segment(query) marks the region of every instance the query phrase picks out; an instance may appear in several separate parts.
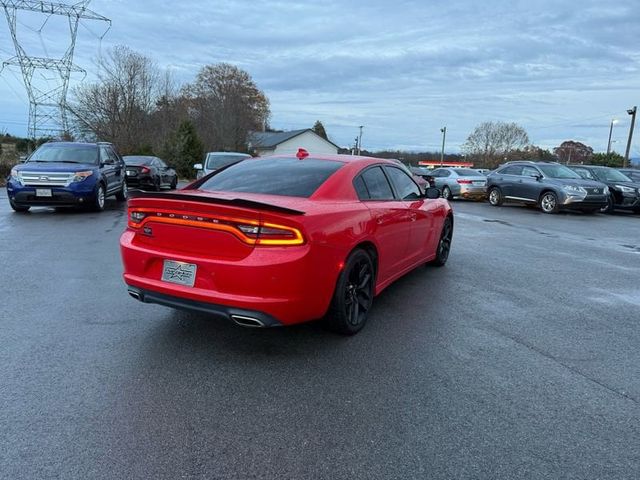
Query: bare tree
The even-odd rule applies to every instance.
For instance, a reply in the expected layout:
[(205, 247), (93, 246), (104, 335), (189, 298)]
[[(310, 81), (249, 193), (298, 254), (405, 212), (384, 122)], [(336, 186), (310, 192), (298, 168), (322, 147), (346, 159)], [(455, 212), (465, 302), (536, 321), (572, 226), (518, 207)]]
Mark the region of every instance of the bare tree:
[(198, 74), (194, 83), (184, 88), (184, 93), (188, 98), (194, 114), (194, 123), (207, 149), (224, 150), (246, 150), (248, 132), (252, 130), (262, 130), (267, 123), (270, 114), (268, 98), (255, 84), (248, 73), (231, 64), (221, 63), (203, 67)]
[(511, 152), (524, 149), (529, 143), (529, 139), (525, 130), (515, 123), (497, 122), (484, 122), (477, 126), (473, 132), (469, 135), (465, 143), (462, 147), (463, 152), (469, 157), (475, 160), (485, 167), (493, 167), (509, 156)]
[(161, 87), (161, 77), (158, 69), (152, 60), (124, 46), (117, 46), (112, 49), (104, 59), (99, 60), (99, 74), (97, 83), (82, 85), (75, 89), (75, 101), (71, 105), (75, 126), (81, 137), (88, 137), (116, 143), (122, 153), (129, 153), (143, 144), (151, 141), (149, 120), (151, 113), (155, 110)]

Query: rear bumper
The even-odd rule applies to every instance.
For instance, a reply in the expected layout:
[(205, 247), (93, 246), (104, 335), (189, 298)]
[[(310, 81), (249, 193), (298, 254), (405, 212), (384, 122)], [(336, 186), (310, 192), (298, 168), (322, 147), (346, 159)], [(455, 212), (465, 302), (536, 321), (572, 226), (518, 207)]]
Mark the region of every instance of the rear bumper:
[(481, 199), (485, 199), (487, 194), (487, 186), (474, 186), (460, 185), (460, 192), (458, 195), (464, 198)]
[[(326, 312), (332, 297), (339, 270), (339, 260), (331, 258), (334, 253), (319, 247), (314, 249), (308, 244), (296, 247), (255, 248), (247, 257), (236, 259), (218, 259), (166, 250), (139, 244), (135, 239), (135, 233), (127, 229), (123, 234), (120, 241), (124, 270), (124, 280), (131, 290), (140, 291), (147, 302), (220, 314), (228, 318), (233, 314), (243, 315), (237, 312), (251, 312), (263, 319), (266, 324), (294, 324), (322, 317)], [(192, 287), (161, 281), (163, 263), (166, 259), (196, 264), (197, 268), (195, 283)]]
[(282, 326), (282, 323), (268, 314), (260, 311), (242, 309), (216, 304), (191, 300), (175, 296), (160, 293), (135, 287), (129, 286), (128, 291), (133, 298), (142, 302), (157, 304), (173, 308), (208, 313), (225, 318), (243, 326), (264, 327), (271, 327)]

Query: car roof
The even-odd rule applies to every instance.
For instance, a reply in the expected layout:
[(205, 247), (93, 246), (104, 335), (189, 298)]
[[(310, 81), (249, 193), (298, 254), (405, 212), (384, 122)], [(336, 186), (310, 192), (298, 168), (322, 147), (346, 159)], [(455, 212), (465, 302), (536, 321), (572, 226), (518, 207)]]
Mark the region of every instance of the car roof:
[(247, 153), (235, 152), (229, 152), (217, 151), (215, 152), (208, 152), (207, 151), (206, 156), (215, 155), (236, 156), (251, 156), (251, 155)]
[(50, 141), (45, 143), (40, 146), (64, 147), (65, 146), (94, 146), (96, 147), (100, 145), (111, 145), (110, 143), (104, 142), (79, 142), (57, 141)]
[[(382, 163), (399, 166), (399, 161), (395, 159), (381, 158), (342, 154), (314, 154), (310, 151), (308, 156), (301, 160), (302, 161), (309, 159), (325, 161), (336, 161), (348, 164), (357, 164), (362, 165), (378, 163)], [(256, 158), (264, 159), (275, 158), (297, 158), (296, 154), (287, 154), (277, 155), (277, 154)]]

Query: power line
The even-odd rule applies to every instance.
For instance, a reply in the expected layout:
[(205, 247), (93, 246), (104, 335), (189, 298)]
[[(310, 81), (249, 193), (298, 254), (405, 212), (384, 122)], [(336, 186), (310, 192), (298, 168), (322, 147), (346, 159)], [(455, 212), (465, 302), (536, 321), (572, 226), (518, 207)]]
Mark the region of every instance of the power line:
[[(3, 62), (2, 69), (9, 65), (19, 66), (29, 100), (29, 135), (33, 138), (68, 132), (69, 128), (67, 116), (67, 94), (71, 72), (86, 73), (83, 69), (73, 64), (73, 60), (78, 28), (81, 19), (103, 21), (112, 24), (109, 19), (88, 9), (89, 0), (83, 0), (73, 4), (67, 4), (41, 1), (19, 0), (0, 0), (0, 5), (4, 9), (15, 50), (15, 56)], [(68, 47), (61, 58), (52, 58), (49, 54), (42, 36), (42, 30), (53, 15), (68, 17), (70, 40)], [(46, 57), (28, 55), (17, 37), (17, 23), (38, 34)], [(18, 11), (28, 11), (46, 15), (45, 20), (37, 30), (18, 20)], [(42, 75), (48, 87), (37, 86), (33, 81), (34, 72), (41, 70), (55, 72), (56, 85), (49, 84), (50, 79)]]

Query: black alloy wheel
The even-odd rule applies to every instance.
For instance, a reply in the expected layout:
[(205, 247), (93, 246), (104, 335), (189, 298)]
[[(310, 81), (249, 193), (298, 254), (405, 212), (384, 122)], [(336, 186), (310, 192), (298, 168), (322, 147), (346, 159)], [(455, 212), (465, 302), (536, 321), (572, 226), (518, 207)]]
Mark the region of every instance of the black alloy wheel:
[(443, 223), (440, 239), (436, 251), (436, 257), (429, 263), (431, 264), (440, 267), (445, 265), (448, 259), (451, 247), (453, 232), (453, 223), (451, 217), (448, 216)]
[(329, 328), (338, 333), (346, 335), (352, 335), (358, 332), (364, 327), (373, 302), (375, 273), (373, 263), (368, 253), (361, 249), (356, 249), (348, 258), (340, 275), (337, 283), (332, 302), (326, 321)]

